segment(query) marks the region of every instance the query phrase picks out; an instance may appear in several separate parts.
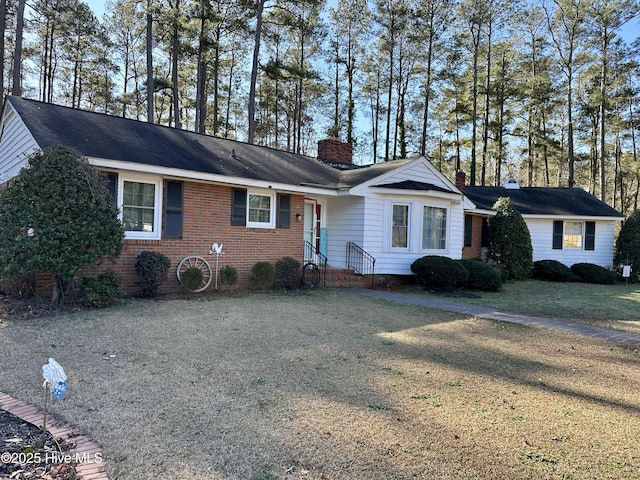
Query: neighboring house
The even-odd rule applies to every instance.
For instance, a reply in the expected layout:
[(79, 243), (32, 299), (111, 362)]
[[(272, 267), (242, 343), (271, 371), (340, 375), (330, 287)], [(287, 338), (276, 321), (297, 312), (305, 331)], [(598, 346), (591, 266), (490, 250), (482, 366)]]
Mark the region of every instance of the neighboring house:
[[(463, 247), (464, 210), (473, 210), (474, 205), (424, 157), (360, 167), (351, 164), (351, 146), (336, 139), (322, 140), (318, 145), (318, 159), (273, 149), (123, 118), (74, 109), (17, 97), (7, 97), (2, 111), (0, 145), (0, 184), (10, 181), (27, 163), (28, 156), (50, 146), (61, 144), (75, 149), (108, 175), (110, 190), (117, 202), (126, 231), (125, 249), (115, 268), (123, 275), (123, 286), (131, 292), (137, 279), (134, 270), (135, 258), (142, 250), (154, 250), (168, 255), (174, 267), (186, 255), (201, 255), (213, 263), (212, 244), (224, 245), (218, 265), (232, 265), (239, 270), (241, 284), (246, 285), (251, 267), (258, 261), (276, 262), (282, 256), (291, 256), (302, 262), (319, 259), (318, 252), (326, 255), (328, 269), (360, 268), (346, 259), (355, 255), (347, 246), (353, 243), (375, 258), (375, 275), (410, 274), (410, 265), (417, 258), (430, 254), (461, 258)], [(178, 287), (173, 276), (166, 289)], [(305, 240), (313, 247), (305, 249)]]
[(475, 209), (465, 213), (465, 244), (463, 252), (463, 258), (484, 257), (488, 243), (486, 227), (487, 218), (495, 214), (492, 207), (500, 197), (509, 197), (515, 208), (522, 216), (528, 226), (532, 242), (534, 261), (546, 259), (557, 260), (568, 266), (583, 262), (592, 263), (608, 268), (612, 268), (614, 249), (614, 238), (616, 226), (625, 219), (623, 215), (581, 188), (520, 187), (514, 179), (508, 180), (504, 187), (460, 186), (460, 179), (456, 179), (458, 186), (475, 205)]

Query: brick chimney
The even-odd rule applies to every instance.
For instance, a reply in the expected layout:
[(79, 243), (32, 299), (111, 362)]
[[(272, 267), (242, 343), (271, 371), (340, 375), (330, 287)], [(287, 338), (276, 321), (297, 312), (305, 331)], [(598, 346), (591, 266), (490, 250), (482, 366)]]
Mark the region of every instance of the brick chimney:
[(326, 139), (318, 141), (318, 158), (325, 161), (346, 164), (352, 164), (352, 157), (353, 149), (352, 145), (337, 138), (333, 137), (330, 137)]
[(466, 175), (464, 171), (460, 170), (459, 169), (456, 173), (455, 180), (455, 187), (463, 193), (464, 193), (466, 181)]

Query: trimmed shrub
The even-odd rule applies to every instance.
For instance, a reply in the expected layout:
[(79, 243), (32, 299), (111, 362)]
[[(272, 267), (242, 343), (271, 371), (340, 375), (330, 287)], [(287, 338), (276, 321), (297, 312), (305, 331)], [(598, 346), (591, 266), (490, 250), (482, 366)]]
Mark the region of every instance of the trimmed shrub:
[(180, 280), (180, 284), (183, 289), (188, 292), (190, 291), (194, 291), (200, 288), (203, 280), (203, 273), (201, 269), (195, 266), (191, 266), (186, 269), (181, 273)]
[(636, 210), (630, 215), (624, 223), (620, 232), (616, 240), (616, 254), (614, 260), (614, 265), (630, 265), (632, 270), (631, 273), (630, 281), (640, 281), (640, 210)]
[(509, 278), (517, 280), (529, 278), (533, 261), (533, 252), (530, 234), (525, 221), (507, 197), (501, 197), (492, 208), (496, 211), (496, 215), (488, 220), (489, 234), (489, 243), (488, 258), (502, 265), (508, 272)]
[(570, 268), (558, 261), (549, 259), (550, 260), (541, 260), (534, 262), (533, 275), (532, 273), (533, 278), (544, 281), (557, 282), (570, 282), (575, 280), (574, 275)]
[(469, 273), (464, 266), (460, 263), (447, 257), (439, 256), (425, 256), (418, 259), (411, 264), (411, 270), (414, 274), (418, 283), (422, 284), (426, 288), (447, 291), (462, 287), (469, 277)]
[(233, 286), (237, 284), (238, 278), (238, 272), (236, 268), (230, 265), (226, 265), (221, 268), (219, 273), (220, 277), (220, 283), (229, 287), (229, 292)]
[(260, 290), (266, 290), (272, 288), (275, 278), (275, 268), (271, 263), (264, 261), (256, 263), (252, 268), (251, 273), (251, 281), (253, 288)]
[(587, 263), (578, 263), (571, 266), (571, 270), (579, 279), (581, 281), (585, 283), (600, 284), (616, 284), (616, 277), (615, 273), (605, 268), (595, 264)]
[(170, 266), (170, 261), (168, 257), (161, 253), (150, 251), (143, 251), (138, 255), (135, 267), (136, 271), (141, 277), (139, 284), (142, 296), (151, 298), (156, 297), (159, 287), (167, 277)]
[(118, 209), (108, 190), (105, 176), (75, 151), (67, 147), (57, 145), (28, 157), (29, 167), (22, 169), (0, 193), (0, 274), (11, 276), (29, 275), (38, 272), (52, 272), (54, 276), (51, 304), (63, 303), (68, 288), (84, 268), (94, 266), (104, 259), (116, 259), (123, 249), (124, 229), (118, 218)]
[(98, 308), (104, 308), (113, 304), (115, 300), (121, 296), (123, 292), (121, 286), (121, 276), (110, 270), (109, 269), (95, 278), (89, 277), (82, 277), (81, 287), (83, 291), (86, 291), (85, 298), (85, 303), (91, 307)]
[(502, 281), (501, 274), (488, 264), (481, 260), (459, 260), (459, 261), (469, 273), (469, 278), (464, 284), (465, 288), (488, 291), (499, 291), (502, 286)]
[(295, 289), (300, 285), (301, 265), (297, 260), (289, 256), (285, 256), (278, 260), (275, 265), (275, 286), (288, 289)]

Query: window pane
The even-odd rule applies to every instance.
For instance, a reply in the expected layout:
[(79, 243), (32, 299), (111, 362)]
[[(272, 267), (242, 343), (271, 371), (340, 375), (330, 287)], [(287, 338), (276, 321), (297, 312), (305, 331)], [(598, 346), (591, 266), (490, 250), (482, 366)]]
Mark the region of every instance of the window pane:
[(249, 210), (248, 214), (249, 222), (266, 223), (270, 223), (271, 215), (270, 216), (271, 208), (271, 197), (253, 194), (249, 194)]
[(407, 242), (408, 222), (408, 211), (409, 209), (407, 205), (393, 205), (393, 214), (392, 237), (392, 247), (401, 248), (406, 248), (408, 244)]
[(126, 205), (152, 207), (154, 206), (155, 196), (155, 185), (153, 184), (134, 182), (129, 182), (125, 181), (123, 191), (123, 204)]
[(582, 248), (582, 222), (570, 222), (566, 221), (564, 228), (564, 235), (563, 246), (566, 248)]
[(446, 209), (434, 207), (424, 207), (423, 216), (423, 226), (422, 249), (446, 249)]
[(153, 232), (154, 218), (154, 212), (152, 209), (148, 209), (129, 207), (123, 207), (124, 227), (126, 231), (134, 231)]

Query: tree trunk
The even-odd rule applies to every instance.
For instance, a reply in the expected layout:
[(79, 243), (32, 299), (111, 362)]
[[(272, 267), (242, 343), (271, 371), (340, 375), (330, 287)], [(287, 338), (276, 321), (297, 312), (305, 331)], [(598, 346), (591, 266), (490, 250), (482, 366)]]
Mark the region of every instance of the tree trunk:
[(252, 67), (250, 81), (250, 86), (248, 112), (248, 143), (253, 145), (255, 138), (255, 111), (256, 87), (258, 72), (258, 67), (260, 51), (261, 34), (262, 26), (262, 16), (266, 0), (258, 0), (256, 16), (256, 30), (254, 40), (254, 48), (252, 62)]
[(7, 9), (6, 0), (0, 0), (0, 90), (4, 93), (4, 83), (5, 75), (4, 77), (5, 45), (5, 39), (4, 39), (6, 27), (6, 23)]
[(147, 74), (147, 121), (150, 123), (154, 123), (154, 86), (153, 63), (153, 51), (152, 53), (153, 45), (153, 17), (151, 11), (150, 12), (151, 5), (149, 0), (148, 7), (148, 11), (146, 17), (146, 52)]
[(19, 0), (16, 21), (16, 35), (13, 68), (12, 95), (21, 96), (21, 68), (24, 21), (24, 12), (26, 0)]
[(178, 17), (180, 10), (180, 4), (179, 0), (176, 0), (175, 9), (175, 15), (173, 25), (172, 52), (172, 96), (174, 116), (174, 124), (175, 128), (180, 129), (181, 127), (179, 93), (179, 81), (178, 70), (180, 50), (179, 37), (179, 24)]

